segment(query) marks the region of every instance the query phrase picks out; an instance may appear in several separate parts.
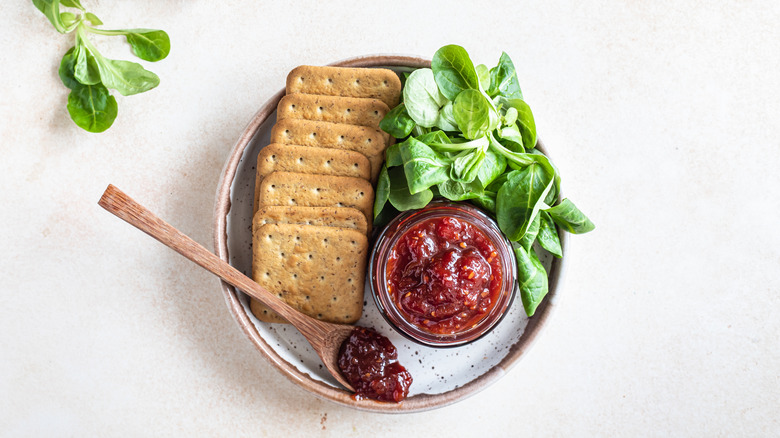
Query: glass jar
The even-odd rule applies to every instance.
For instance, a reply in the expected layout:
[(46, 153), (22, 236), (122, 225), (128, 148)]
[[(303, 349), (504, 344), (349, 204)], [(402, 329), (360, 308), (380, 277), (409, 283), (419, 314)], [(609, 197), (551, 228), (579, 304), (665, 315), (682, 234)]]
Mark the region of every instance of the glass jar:
[(404, 212), (391, 221), (380, 234), (374, 246), (369, 266), (370, 284), (375, 301), (383, 317), (403, 335), (413, 341), (432, 347), (453, 347), (470, 343), (491, 331), (504, 318), (516, 293), (516, 263), (511, 244), (501, 232), (496, 222), (478, 209), (468, 204), (440, 200), (432, 202), (423, 209)]

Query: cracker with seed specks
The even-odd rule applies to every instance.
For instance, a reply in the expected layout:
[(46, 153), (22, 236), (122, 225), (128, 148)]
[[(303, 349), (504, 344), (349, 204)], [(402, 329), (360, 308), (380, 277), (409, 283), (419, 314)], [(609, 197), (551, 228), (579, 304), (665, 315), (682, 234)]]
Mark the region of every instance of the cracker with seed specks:
[[(368, 246), (367, 237), (354, 229), (288, 224), (267, 224), (259, 227), (253, 238), (253, 264), (254, 280), (294, 308), (312, 317), (329, 322), (347, 324), (356, 322), (361, 316), (363, 305), (363, 294)], [(283, 318), (260, 303), (253, 300), (250, 306), (251, 312), (261, 320), (269, 322), (286, 322)]]
[(369, 224), (372, 218), (374, 193), (371, 183), (361, 178), (317, 175), (288, 172), (274, 172), (264, 178), (260, 188), (258, 200), (258, 209), (267, 206), (299, 206), (322, 207), (350, 207), (361, 211), (365, 216)]
[(388, 106), (378, 99), (371, 99), (329, 96), (296, 93), (284, 96), (279, 103), (277, 109), (277, 120), (288, 119), (300, 119), (357, 125), (379, 129), (379, 124), (383, 118), (389, 111)]
[(390, 108), (394, 108), (400, 102), (402, 86), (400, 79), (396, 73), (389, 69), (373, 68), (357, 68), (318, 66), (299, 66), (292, 70), (287, 77), (286, 90), (287, 94), (298, 93), (363, 98), (375, 98), (381, 100)]
[(362, 178), (368, 180), (371, 176), (371, 165), (366, 157), (360, 153), (354, 151), (329, 148), (312, 147), (292, 145), (270, 144), (261, 150), (258, 155), (257, 162), (254, 203), (253, 211), (257, 212), (259, 188), (265, 176), (274, 171), (284, 171), (325, 175), (346, 176)]
[(277, 122), (271, 131), (271, 142), (275, 143), (351, 150), (362, 154), (367, 157), (371, 165), (371, 181), (376, 183), (384, 157), (385, 144), (381, 135), (375, 130), (367, 127), (336, 123), (332, 123), (299, 119), (282, 119)]
[(260, 226), (279, 223), (347, 228), (354, 229), (366, 235), (368, 228), (366, 218), (360, 211), (353, 208), (343, 207), (335, 207), (267, 206), (258, 210), (253, 219), (253, 235)]

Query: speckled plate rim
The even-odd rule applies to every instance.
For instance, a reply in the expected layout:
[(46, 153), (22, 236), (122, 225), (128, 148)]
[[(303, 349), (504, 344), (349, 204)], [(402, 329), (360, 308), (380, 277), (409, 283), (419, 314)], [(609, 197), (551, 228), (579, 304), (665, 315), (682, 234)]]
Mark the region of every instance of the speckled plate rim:
[[(538, 308), (534, 316), (529, 319), (523, 334), (499, 363), (483, 375), (462, 386), (441, 394), (418, 394), (398, 404), (382, 403), (369, 400), (354, 401), (349, 392), (329, 385), (315, 379), (278, 355), (258, 332), (240, 302), (237, 290), (221, 280), (222, 291), (229, 309), (242, 330), (261, 354), (269, 360), (272, 365), (291, 381), (319, 397), (357, 410), (385, 413), (407, 413), (424, 411), (447, 406), (477, 393), (496, 381), (512, 368), (534, 343), (550, 317), (555, 307), (564, 265), (563, 259), (554, 259), (549, 274), (549, 295)], [(284, 88), (271, 97), (256, 113), (246, 127), (231, 151), (222, 170), (216, 193), (213, 228), (215, 252), (220, 259), (229, 263), (227, 227), (227, 217), (231, 207), (231, 190), (241, 157), (260, 127), (274, 111), (285, 92)], [(430, 60), (414, 56), (394, 55), (369, 55), (339, 61), (330, 65), (346, 67), (406, 67), (417, 68), (430, 67)], [(560, 233), (562, 250), (567, 246), (567, 233)], [(546, 153), (540, 140), (538, 148)]]

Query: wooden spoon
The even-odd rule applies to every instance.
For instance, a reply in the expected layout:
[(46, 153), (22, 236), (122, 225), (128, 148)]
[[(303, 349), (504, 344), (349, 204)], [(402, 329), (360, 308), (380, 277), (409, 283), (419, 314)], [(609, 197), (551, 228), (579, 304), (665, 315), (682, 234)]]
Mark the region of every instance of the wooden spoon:
[(342, 376), (338, 366), (338, 356), (341, 345), (353, 330), (354, 326), (333, 324), (317, 320), (295, 310), (264, 288), (178, 230), (159, 218), (113, 185), (109, 185), (98, 203), (101, 207), (134, 226), (215, 275), (276, 311), (302, 333), (315, 350), (327, 369), (335, 379), (350, 391), (355, 390)]

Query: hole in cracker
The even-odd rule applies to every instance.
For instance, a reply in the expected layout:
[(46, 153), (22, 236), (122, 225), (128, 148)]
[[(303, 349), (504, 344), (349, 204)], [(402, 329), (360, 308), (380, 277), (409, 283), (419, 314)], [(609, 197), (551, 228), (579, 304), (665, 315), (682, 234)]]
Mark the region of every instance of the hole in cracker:
[(330, 166), (331, 160), (327, 160), (325, 163), (326, 166)]
[(270, 272), (266, 272), (265, 275), (268, 277), (270, 277)]
[(270, 241), (272, 239), (272, 235), (268, 235), (267, 237)]
[(324, 241), (322, 242), (327, 243), (328, 241), (328, 239), (326, 238), (322, 240)]
[(299, 157), (298, 160), (297, 160), (300, 165), (301, 162), (302, 164), (304, 160), (303, 157)]
[(308, 296), (305, 296), (306, 301), (307, 300), (310, 300), (310, 296), (306, 295)]
[(285, 257), (285, 253), (281, 252), (283, 253), (280, 253), (281, 258), (282, 257)]
[(358, 168), (359, 167), (358, 163), (354, 163), (353, 166), (353, 167)]
[(339, 141), (344, 141), (345, 137), (346, 136), (342, 135), (339, 137)]
[(346, 110), (346, 114), (347, 112), (349, 114), (351, 111), (350, 107), (349, 109), (348, 107)]
[(318, 111), (322, 112), (323, 111), (323, 107), (321, 105), (319, 108), (318, 106)]
[(352, 283), (352, 278), (349, 278), (348, 281), (350, 283)]
[(337, 301), (337, 297), (335, 296), (333, 296), (332, 298), (332, 302), (333, 300), (334, 302)]
[(372, 139), (368, 138), (367, 141), (369, 143), (373, 142), (372, 141)]
[(290, 131), (288, 130), (290, 129), (284, 131), (284, 133), (289, 137), (290, 135)]
[(343, 203), (339, 202), (338, 204), (337, 202), (337, 207), (343, 207)]
[(308, 257), (310, 260), (313, 259), (313, 255), (311, 254), (309, 254)]
[(300, 78), (299, 76), (299, 81), (302, 82), (304, 81), (305, 77), (301, 76)]
[(301, 237), (300, 236), (296, 236), (296, 240), (299, 241), (301, 240)]
[(291, 104), (290, 107), (291, 110), (294, 110), (295, 109), (295, 105), (293, 104)]
[(375, 110), (374, 113), (375, 115), (379, 115), (379, 111)]
[(356, 241), (352, 240), (354, 241), (351, 241), (352, 246), (353, 245), (356, 245)]
[(383, 85), (387, 86), (388, 85), (388, 81), (386, 80), (384, 80), (383, 83)]
[(275, 187), (275, 184), (271, 184), (270, 188), (273, 189), (275, 189), (276, 185)]
[(336, 261), (340, 261), (341, 260), (340, 257), (336, 257)]
[(332, 84), (333, 83), (333, 79), (332, 78), (328, 78), (327, 81)]
[(322, 275), (320, 278), (321, 281), (324, 281), (325, 279), (324, 275), (323, 277)]
[(323, 315), (320, 313), (318, 313), (318, 318), (322, 318)]
[[(293, 279), (297, 279), (298, 275), (297, 277), (297, 274), (293, 274)], [(307, 298), (308, 300), (308, 297)]]
[(295, 199), (290, 199), (289, 203), (292, 205), (295, 205), (296, 203)]
[(359, 194), (361, 198), (362, 197), (364, 196), (364, 192), (361, 191)]
[(355, 85), (359, 85), (360, 83), (360, 82), (357, 78), (355, 81)]

